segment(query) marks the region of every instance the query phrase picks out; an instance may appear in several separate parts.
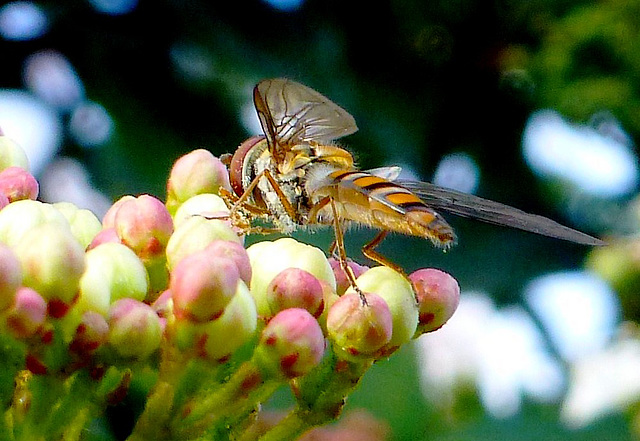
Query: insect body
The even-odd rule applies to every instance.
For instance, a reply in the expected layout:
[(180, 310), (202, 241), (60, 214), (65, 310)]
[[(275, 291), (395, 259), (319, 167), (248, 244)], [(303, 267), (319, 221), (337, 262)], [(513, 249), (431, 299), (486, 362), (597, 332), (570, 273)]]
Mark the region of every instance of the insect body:
[[(265, 135), (251, 138), (238, 147), (229, 164), (231, 185), (235, 194), (227, 193), (225, 197), (231, 207), (232, 217), (250, 231), (279, 231), (287, 233), (299, 228), (317, 225), (333, 225), (338, 253), (342, 266), (355, 287), (355, 280), (347, 269), (342, 227), (348, 222), (355, 222), (381, 230), (374, 240), (363, 248), (363, 253), (374, 261), (398, 269), (373, 250), (389, 231), (427, 238), (437, 246), (446, 248), (454, 244), (456, 239), (453, 230), (435, 210), (442, 210), (496, 224), (513, 227), (543, 235), (588, 245), (603, 245), (602, 241), (541, 216), (529, 214), (512, 207), (424, 182), (396, 182), (400, 169), (394, 166), (364, 171), (357, 170), (350, 152), (332, 144), (334, 140), (355, 132), (357, 128), (353, 117), (340, 107), (319, 93), (299, 83), (280, 78), (260, 81), (253, 90), (254, 102)], [(253, 228), (251, 220), (260, 218), (271, 224), (271, 229)]]

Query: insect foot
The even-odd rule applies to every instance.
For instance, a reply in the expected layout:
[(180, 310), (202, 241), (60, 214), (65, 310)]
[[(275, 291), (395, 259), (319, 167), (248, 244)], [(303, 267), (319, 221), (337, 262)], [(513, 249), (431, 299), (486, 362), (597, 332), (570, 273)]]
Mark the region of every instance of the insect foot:
[[(419, 334), (440, 327), (456, 308), (451, 293), (458, 293), (454, 278), (422, 270), (411, 276), (416, 292), (407, 278), (388, 266), (364, 267), (347, 260), (330, 260), (322, 250), (289, 237), (244, 244), (251, 225), (236, 225), (230, 211), (239, 200), (227, 200), (229, 178), (222, 162), (205, 151), (195, 151), (178, 160), (170, 173), (166, 203), (151, 195), (124, 196), (112, 205), (102, 220), (70, 203), (48, 204), (33, 200), (37, 183), (25, 168), (8, 174), (9, 184), (0, 186), (0, 335), (2, 345), (0, 393), (5, 396), (0, 439), (76, 439), (97, 421), (109, 418), (108, 406), (144, 400), (144, 408), (128, 435), (128, 440), (234, 439), (272, 441), (297, 439), (313, 428), (338, 419), (346, 401), (368, 369)], [(271, 397), (281, 388), (289, 388), (294, 400), (290, 411), (265, 423)], [(3, 168), (20, 167), (23, 155), (0, 135), (0, 182)], [(269, 221), (265, 208), (244, 204), (241, 221)], [(351, 269), (352, 281), (342, 272), (346, 265)]]

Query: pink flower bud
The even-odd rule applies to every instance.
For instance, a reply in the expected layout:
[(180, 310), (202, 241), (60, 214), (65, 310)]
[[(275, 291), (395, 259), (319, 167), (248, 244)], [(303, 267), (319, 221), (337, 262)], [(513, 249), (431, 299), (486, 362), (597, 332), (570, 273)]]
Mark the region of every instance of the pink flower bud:
[(197, 149), (183, 156), (176, 161), (171, 171), (167, 186), (167, 205), (171, 213), (174, 213), (178, 206), (193, 196), (205, 193), (218, 193), (220, 186), (230, 191), (229, 178), (225, 165), (208, 151), (203, 149)]
[(249, 284), (251, 280), (252, 271), (248, 255), (245, 248), (240, 244), (238, 242), (225, 240), (214, 240), (207, 246), (206, 251), (214, 256), (225, 257), (230, 259), (235, 262), (239, 272), (240, 278), (247, 284)]
[(134, 201), (137, 199), (130, 195), (124, 195), (112, 205), (105, 214), (102, 220), (102, 224), (104, 229), (115, 228), (115, 221), (116, 215), (121, 206), (126, 203), (130, 201)]
[(228, 258), (215, 256), (205, 250), (184, 257), (172, 271), (170, 285), (174, 306), (174, 312), (177, 318), (200, 322), (204, 322), (218, 318), (222, 313), (235, 294), (240, 278), (238, 268), (235, 262)]
[(277, 377), (293, 378), (301, 376), (307, 373), (314, 367), (318, 365), (324, 354), (325, 348), (325, 343), (321, 328), (316, 320), (308, 311), (298, 308), (290, 308), (282, 311), (275, 315), (269, 322), (262, 332), (259, 344), (256, 350), (257, 361), (264, 370)]
[(311, 313), (314, 317), (319, 317), (323, 310), (323, 287), (321, 283), (315, 276), (304, 270), (297, 268), (287, 268), (279, 273), (271, 282), (267, 288), (267, 298), (272, 313), (277, 313), (285, 309), (292, 308), (301, 308), (306, 310)]
[(103, 316), (94, 312), (88, 311), (83, 314), (80, 324), (77, 327), (69, 348), (73, 352), (81, 356), (88, 356), (96, 350), (100, 346), (107, 342), (109, 333), (109, 325)]
[(116, 232), (115, 228), (105, 228), (100, 231), (93, 239), (89, 245), (87, 249), (90, 250), (104, 243), (122, 243)]
[(4, 193), (9, 199), (11, 202), (24, 199), (29, 199), (34, 200), (38, 197), (39, 185), (35, 178), (27, 171), (20, 167), (13, 166), (5, 169), (0, 172), (0, 192)]
[(143, 359), (150, 355), (159, 348), (162, 337), (162, 329), (158, 316), (149, 305), (132, 299), (120, 299), (113, 304), (109, 312), (109, 343), (121, 356)]
[(37, 333), (45, 322), (47, 311), (47, 306), (46, 302), (37, 292), (30, 288), (23, 287), (18, 289), (13, 306), (9, 309), (7, 317), (7, 326), (10, 332), (17, 338), (27, 338)]
[(22, 274), (21, 265), (17, 257), (11, 249), (5, 245), (0, 243), (0, 312), (4, 311), (13, 304), (16, 293), (22, 282)]
[(68, 307), (75, 302), (79, 286), (79, 281), (85, 269), (85, 255), (83, 249), (73, 236), (68, 227), (64, 227), (55, 223), (46, 223), (28, 230), (14, 247), (14, 251), (22, 264), (23, 272), (23, 284), (34, 289), (50, 303), (50, 313), (58, 318), (65, 314)]
[(392, 335), (392, 317), (389, 307), (382, 297), (371, 293), (365, 293), (367, 304), (365, 304), (357, 293), (347, 293), (338, 299), (329, 310), (327, 318), (327, 331), (329, 337), (339, 351), (348, 358), (374, 357), (378, 355), (378, 351), (390, 342)]
[(10, 203), (9, 199), (5, 194), (0, 192), (0, 210), (5, 207)]
[(445, 272), (431, 268), (416, 271), (409, 276), (414, 288), (418, 302), (419, 314), (419, 323), (416, 335), (437, 330), (449, 320), (457, 308), (460, 298), (460, 288), (455, 278)]
[(127, 200), (120, 204), (114, 219), (114, 227), (122, 242), (133, 250), (143, 260), (149, 259), (164, 255), (167, 243), (173, 231), (173, 221), (164, 204), (153, 196), (143, 195), (133, 200)]
[[(350, 286), (347, 276), (341, 266), (339, 260), (332, 257), (328, 259), (335, 276), (336, 280), (336, 291), (338, 295), (342, 295)], [(353, 272), (356, 278), (365, 272), (369, 267), (359, 264), (353, 261), (349, 260), (347, 263)]]

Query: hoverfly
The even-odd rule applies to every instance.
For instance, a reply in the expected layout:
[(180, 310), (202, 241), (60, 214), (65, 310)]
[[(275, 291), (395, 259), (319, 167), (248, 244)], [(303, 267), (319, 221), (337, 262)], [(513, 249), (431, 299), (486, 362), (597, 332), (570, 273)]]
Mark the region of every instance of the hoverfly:
[[(351, 154), (332, 142), (358, 130), (353, 117), (343, 109), (316, 91), (291, 80), (278, 78), (260, 81), (253, 90), (254, 103), (264, 134), (246, 140), (227, 161), (233, 193), (227, 192), (223, 195), (230, 207), (232, 219), (248, 232), (290, 232), (300, 227), (330, 224), (334, 229), (338, 258), (352, 286), (356, 287), (355, 278), (347, 265), (343, 234), (344, 224), (354, 222), (380, 230), (376, 237), (362, 249), (364, 255), (374, 261), (402, 271), (374, 250), (389, 231), (427, 238), (435, 245), (446, 249), (455, 243), (456, 238), (452, 228), (436, 210), (441, 210), (491, 223), (515, 228), (586, 245), (603, 245), (602, 241), (549, 219), (482, 198), (423, 182), (396, 182), (400, 167), (386, 167), (363, 171), (357, 169)], [(251, 220), (262, 219), (274, 228), (253, 227)]]

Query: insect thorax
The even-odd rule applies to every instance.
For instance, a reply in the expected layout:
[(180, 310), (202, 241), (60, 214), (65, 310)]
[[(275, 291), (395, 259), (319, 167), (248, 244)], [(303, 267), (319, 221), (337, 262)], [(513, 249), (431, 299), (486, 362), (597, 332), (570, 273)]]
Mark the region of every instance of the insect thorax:
[(307, 199), (300, 181), (304, 174), (304, 170), (300, 169), (296, 169), (292, 170), (287, 173), (281, 173), (274, 159), (267, 149), (254, 161), (254, 172), (256, 177), (267, 170), (276, 181), (279, 189), (293, 209), (295, 218), (288, 212), (279, 195), (266, 177), (262, 177), (257, 184), (257, 189), (262, 202), (265, 206), (271, 215), (267, 220), (271, 222), (285, 233), (289, 233), (295, 230), (305, 223), (308, 211), (307, 204)]

